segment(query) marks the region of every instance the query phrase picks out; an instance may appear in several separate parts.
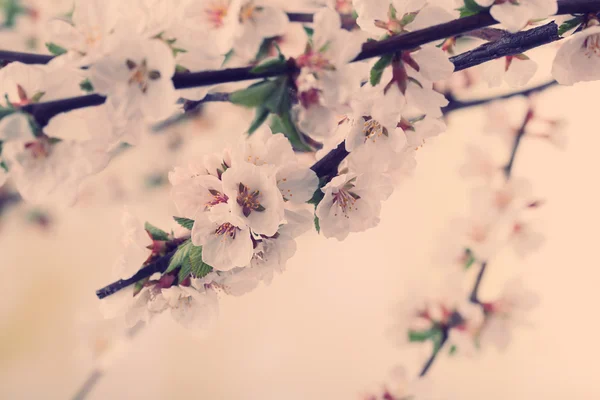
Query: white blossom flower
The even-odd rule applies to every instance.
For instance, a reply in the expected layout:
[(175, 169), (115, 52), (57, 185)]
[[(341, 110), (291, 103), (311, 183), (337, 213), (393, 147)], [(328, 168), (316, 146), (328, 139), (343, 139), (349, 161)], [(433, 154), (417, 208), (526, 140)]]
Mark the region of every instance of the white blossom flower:
[(483, 7), (491, 7), (490, 12), (493, 18), (499, 22), (512, 32), (517, 32), (523, 28), (532, 20), (544, 19), (555, 14), (558, 10), (557, 0), (519, 0), (518, 2), (498, 0), (474, 0), (477, 4)]
[(510, 87), (517, 88), (524, 86), (528, 83), (535, 74), (537, 70), (537, 64), (527, 56), (523, 54), (515, 56), (508, 56), (491, 61), (484, 64), (481, 69), (483, 79), (488, 83), (489, 87), (499, 87), (504, 80)]
[(231, 4), (228, 13), (228, 17), (233, 18), (238, 22), (232, 28), (234, 31), (234, 36), (233, 49), (236, 55), (244, 59), (252, 59), (256, 56), (261, 44), (264, 39), (281, 35), (285, 32), (289, 21), (285, 12), (279, 8), (269, 5), (268, 1), (260, 0), (231, 0)]
[(10, 175), (21, 195), (26, 201), (34, 203), (45, 203), (72, 204), (75, 200), (80, 183), (84, 178), (98, 172), (105, 167), (109, 160), (109, 156), (106, 151), (106, 142), (99, 140), (76, 141), (51, 138), (44, 134), (35, 135), (26, 116), (20, 113), (16, 113), (3, 118), (0, 122), (0, 138), (3, 142), (2, 158), (9, 171)]
[(257, 166), (268, 166), (272, 168), (275, 174), (277, 186), (285, 200), (299, 204), (305, 203), (311, 198), (318, 186), (318, 178), (314, 172), (299, 162), (288, 139), (282, 134), (273, 134), (269, 126), (263, 126), (250, 137), (242, 139), (237, 147), (232, 152), (232, 164), (236, 166), (238, 162), (251, 163)]
[(155, 39), (138, 42), (123, 40), (118, 49), (101, 59), (90, 68), (90, 81), (97, 92), (108, 96), (109, 104), (116, 109), (120, 109), (125, 117), (140, 113), (148, 120), (156, 121), (167, 117), (172, 114), (175, 106), (176, 94), (171, 78), (175, 71), (175, 63), (171, 49), (160, 40)]
[(273, 169), (269, 165), (258, 166), (250, 163), (238, 162), (224, 172), (222, 177), (224, 192), (230, 200), (232, 214), (238, 218), (255, 233), (271, 236), (275, 234), (283, 219), (283, 198), (278, 188)]
[(571, 85), (577, 82), (584, 81), (594, 81), (600, 79), (600, 46), (600, 25), (594, 24), (588, 28), (574, 34), (562, 44), (555, 57), (552, 68), (552, 75), (561, 85)]
[[(386, 30), (396, 34), (406, 31), (413, 31), (450, 21), (454, 18), (446, 9), (432, 4), (427, 4), (426, 0), (353, 0), (353, 5), (358, 15), (357, 23), (361, 29), (374, 35), (381, 36)], [(393, 15), (389, 12), (391, 7), (395, 10)]]
[(75, 56), (82, 58), (78, 61), (80, 65), (87, 65), (105, 56), (115, 44), (111, 36), (118, 22), (120, 1), (112, 0), (75, 0), (75, 5), (71, 19), (71, 22), (59, 19), (51, 20), (48, 27), (52, 41), (58, 45), (73, 52)]
[(227, 271), (237, 267), (244, 267), (249, 263), (253, 255), (253, 245), (249, 230), (244, 220), (231, 212), (228, 204), (222, 203), (214, 206), (207, 210), (199, 210), (194, 219), (195, 221), (192, 231), (192, 241), (194, 245), (203, 247), (202, 256), (203, 261), (218, 271)]
[(330, 8), (324, 8), (315, 14), (314, 21), (314, 32), (307, 45), (304, 53), (295, 59), (301, 70), (296, 82), (299, 92), (298, 96), (300, 100), (299, 111), (299, 126), (310, 135), (321, 137), (330, 135), (337, 122), (338, 110), (343, 110), (351, 95), (354, 91), (358, 90), (360, 81), (355, 75), (357, 68), (348, 64), (360, 53), (363, 40), (356, 32), (350, 32), (341, 28), (341, 16)]
[(347, 150), (351, 152), (360, 146), (375, 146), (378, 152), (384, 153), (389, 152), (395, 153), (403, 149), (407, 141), (405, 133), (399, 126), (401, 115), (405, 102), (404, 98), (397, 87), (392, 86), (384, 96), (369, 87), (357, 93), (356, 98), (352, 103), (353, 112), (346, 122), (340, 124), (340, 129), (347, 130), (345, 146)]
[(513, 335), (513, 330), (520, 326), (530, 326), (527, 316), (539, 303), (539, 297), (534, 293), (525, 288), (523, 282), (519, 279), (511, 279), (505, 286), (499, 298), (491, 303), (484, 303), (484, 307), (486, 314), (486, 319), (480, 334), (479, 340), (482, 346), (494, 345), (498, 350), (505, 350), (508, 346)]
[(161, 291), (164, 298), (165, 298), (170, 309), (170, 314), (174, 321), (187, 329), (204, 330), (211, 327), (218, 317), (219, 312), (218, 303), (218, 299), (216, 291), (210, 288), (200, 288), (184, 286), (172, 286)]
[(382, 193), (373, 187), (377, 188), (377, 177), (351, 173), (337, 176), (321, 189), (325, 195), (316, 208), (316, 215), (319, 219), (320, 230), (326, 238), (334, 237), (340, 241), (345, 239), (350, 232), (360, 232), (373, 227), (379, 223), (380, 201)]

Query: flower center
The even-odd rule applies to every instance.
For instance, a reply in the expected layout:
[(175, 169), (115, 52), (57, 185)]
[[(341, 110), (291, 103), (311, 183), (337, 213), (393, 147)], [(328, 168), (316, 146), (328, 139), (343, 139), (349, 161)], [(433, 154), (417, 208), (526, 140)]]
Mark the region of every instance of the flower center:
[(35, 159), (42, 159), (46, 158), (50, 155), (51, 149), (51, 144), (49, 140), (45, 137), (41, 137), (33, 141), (25, 143), (24, 147), (27, 152)]
[[(354, 210), (354, 211), (358, 210), (355, 204), (358, 199), (359, 201), (360, 196), (350, 190), (355, 187), (353, 183), (354, 179), (347, 183), (337, 192), (332, 194), (334, 198), (333, 203), (337, 205), (341, 210), (344, 215), (344, 217), (349, 218), (348, 213)], [(337, 216), (337, 213), (334, 213), (334, 216)]]
[(100, 30), (99, 26), (94, 26), (86, 32), (85, 37), (85, 41), (87, 45), (91, 47), (96, 45), (100, 40), (102, 36), (100, 32)]
[(387, 128), (383, 127), (379, 122), (373, 119), (369, 119), (364, 122), (364, 126), (363, 130), (365, 135), (365, 140), (371, 139), (374, 143), (380, 136), (389, 136), (389, 132), (388, 132)]
[(583, 42), (583, 46), (585, 50), (585, 54), (589, 59), (593, 56), (600, 57), (600, 34), (595, 34), (587, 37)]
[(209, 191), (212, 196), (212, 197), (205, 205), (205, 210), (207, 210), (213, 206), (214, 206), (221, 203), (226, 203), (228, 200), (228, 196), (214, 189), (210, 189)]
[(240, 8), (239, 17), (239, 22), (242, 24), (254, 19), (255, 13), (256, 12), (262, 10), (262, 8), (260, 7), (255, 6), (253, 1), (251, 0), (245, 4)]
[(316, 88), (312, 88), (305, 91), (302, 91), (299, 95), (299, 100), (303, 108), (307, 109), (311, 107), (310, 106), (319, 104), (321, 90)]
[(236, 235), (239, 230), (240, 229), (230, 223), (224, 223), (217, 228), (215, 232), (216, 235), (223, 236), (225, 240), (227, 236), (232, 239), (235, 239)]
[(224, 20), (228, 13), (229, 1), (213, 1), (205, 10), (206, 16), (209, 23), (214, 29), (220, 29), (224, 24)]
[(352, 14), (353, 11), (352, 2), (351, 0), (336, 0), (335, 9), (341, 14)]
[(325, 56), (321, 51), (315, 51), (309, 48), (305, 53), (298, 57), (296, 61), (297, 65), (301, 68), (307, 68), (318, 71), (327, 70), (335, 70), (335, 68)]
[(239, 183), (238, 193), (237, 200), (237, 204), (242, 207), (243, 215), (248, 218), (252, 211), (261, 212), (265, 211), (265, 207), (261, 205), (258, 199), (260, 194), (259, 189), (251, 192), (249, 188), (242, 183)]
[(142, 61), (139, 65), (134, 61), (130, 59), (126, 59), (126, 65), (129, 71), (132, 73), (129, 79), (128, 84), (130, 85), (135, 84), (138, 86), (142, 93), (146, 93), (149, 85), (149, 81), (154, 81), (160, 79), (161, 75), (160, 71), (156, 70), (149, 70), (146, 59), (142, 60)]

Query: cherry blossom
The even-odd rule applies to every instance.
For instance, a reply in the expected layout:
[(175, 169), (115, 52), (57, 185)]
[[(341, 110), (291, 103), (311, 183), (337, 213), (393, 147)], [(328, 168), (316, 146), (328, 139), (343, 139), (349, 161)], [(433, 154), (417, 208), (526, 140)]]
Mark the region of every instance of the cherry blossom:
[(490, 87), (496, 87), (501, 85), (504, 80), (510, 87), (518, 88), (526, 85), (536, 73), (537, 69), (537, 64), (524, 54), (514, 56), (509, 56), (485, 63), (482, 67), (482, 77), (487, 82)]
[(174, 109), (176, 94), (171, 78), (175, 71), (175, 64), (171, 49), (160, 40), (155, 39), (138, 42), (126, 41), (121, 43), (118, 49), (94, 64), (90, 69), (89, 76), (93, 86), (98, 92), (108, 96), (110, 106), (121, 111), (125, 117), (140, 113), (146, 120), (155, 121), (168, 117)]
[(486, 314), (486, 318), (479, 339), (482, 346), (493, 345), (500, 350), (505, 350), (510, 342), (513, 335), (514, 328), (522, 326), (530, 326), (527, 316), (539, 303), (539, 297), (534, 293), (525, 288), (521, 279), (512, 279), (506, 283), (504, 288), (499, 298), (495, 301), (483, 304)]
[(517, 2), (498, 0), (474, 0), (477, 4), (483, 7), (491, 7), (490, 11), (491, 15), (511, 32), (517, 32), (526, 26), (530, 20), (544, 19), (554, 14), (558, 11), (557, 0), (522, 0)]
[(557, 53), (552, 66), (552, 75), (560, 84), (569, 85), (582, 81), (593, 81), (600, 78), (598, 74), (600, 62), (600, 26), (596, 23), (592, 23), (589, 27), (573, 34), (570, 38), (563, 43)]
[(192, 241), (194, 245), (203, 247), (202, 256), (203, 261), (217, 270), (226, 271), (236, 267), (246, 266), (250, 261), (253, 255), (253, 245), (249, 230), (244, 220), (232, 213), (228, 204), (222, 203), (211, 207), (208, 211), (200, 210), (195, 217), (195, 222), (192, 231)]
[(77, 62), (82, 66), (98, 60), (105, 56), (114, 46), (112, 34), (118, 22), (119, 9), (119, 2), (114, 0), (75, 0), (75, 4), (71, 22), (60, 19), (50, 20), (49, 27), (50, 33), (53, 42), (62, 47), (73, 52), (73, 56), (80, 58)]

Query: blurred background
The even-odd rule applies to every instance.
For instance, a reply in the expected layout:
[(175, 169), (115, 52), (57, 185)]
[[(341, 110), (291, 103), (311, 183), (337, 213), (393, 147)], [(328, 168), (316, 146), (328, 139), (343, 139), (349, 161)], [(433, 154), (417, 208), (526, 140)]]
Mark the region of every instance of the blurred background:
[[(467, 214), (470, 184), (458, 174), (468, 144), (483, 146), (501, 161), (509, 157), (501, 140), (483, 131), (487, 116), (483, 107), (452, 113), (448, 119), (449, 130), (419, 150), (417, 171), (384, 203), (380, 226), (365, 233), (353, 234), (344, 243), (309, 233), (298, 239), (298, 250), (283, 274), (244, 297), (221, 296), (221, 314), (216, 327), (200, 336), (175, 325), (167, 315), (156, 319), (120, 350), (87, 399), (152, 399), (175, 398), (231, 399), (360, 399), (362, 394), (378, 388), (394, 366), (400, 363), (416, 373), (429, 355), (426, 348), (396, 348), (388, 333), (396, 318), (392, 309), (408, 293), (424, 289), (444, 271), (434, 260), (450, 219)], [(141, 219), (168, 228), (176, 211), (170, 200), (166, 173), (174, 166), (231, 144), (243, 133), (252, 117), (251, 113), (229, 104), (208, 104), (198, 118), (158, 135), (150, 135), (139, 147), (125, 149), (106, 170), (85, 183), (78, 203), (70, 209), (46, 209), (0, 200), (0, 359), (0, 399), (69, 399), (94, 369), (96, 352), (110, 344), (111, 325), (103, 323), (94, 291), (111, 281), (111, 267), (121, 248), (121, 213), (125, 205)], [(597, 238), (600, 220), (597, 172), (600, 168), (597, 94), (599, 83), (547, 89), (538, 100), (543, 114), (564, 120), (568, 146), (563, 152), (543, 140), (524, 140), (515, 164), (514, 176), (530, 178), (536, 196), (546, 201), (538, 216), (547, 239), (542, 249), (522, 261), (507, 251), (492, 260), (481, 290), (482, 297), (494, 296), (511, 276), (522, 276), (528, 287), (540, 295), (542, 303), (531, 315), (532, 325), (516, 332), (506, 353), (490, 349), (474, 356), (442, 354), (430, 372), (434, 384), (451, 399), (600, 399), (596, 365), (600, 351), (594, 340), (600, 327), (596, 308), (600, 305)], [(541, 65), (532, 85), (546, 81), (555, 49), (551, 46), (527, 54)], [(491, 92), (482, 83), (464, 95), (471, 98), (509, 91), (507, 87)], [(521, 113), (525, 104), (522, 98), (507, 102), (510, 112)], [(15, 40), (3, 37), (1, 47), (9, 49)], [(9, 198), (10, 189), (4, 189), (0, 197)]]

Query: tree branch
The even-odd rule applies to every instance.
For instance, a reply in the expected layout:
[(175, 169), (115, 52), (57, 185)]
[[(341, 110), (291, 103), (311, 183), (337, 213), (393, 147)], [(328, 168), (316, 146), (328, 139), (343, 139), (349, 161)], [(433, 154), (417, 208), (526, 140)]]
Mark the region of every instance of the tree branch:
[(420, 373), (419, 372), (419, 377), (422, 377), (426, 375), (437, 358), (437, 357), (449, 338), (448, 330), (443, 328), (442, 332), (442, 336), (438, 344), (436, 344), (434, 350), (429, 358), (424, 365)]
[(466, 100), (464, 101), (455, 99), (451, 94), (449, 97), (449, 103), (446, 107), (442, 108), (444, 114), (463, 109), (484, 105), (495, 101), (508, 99), (519, 96), (528, 96), (534, 93), (539, 92), (558, 85), (558, 82), (553, 80), (543, 84), (527, 89), (521, 91), (513, 92), (504, 95), (472, 100)]

